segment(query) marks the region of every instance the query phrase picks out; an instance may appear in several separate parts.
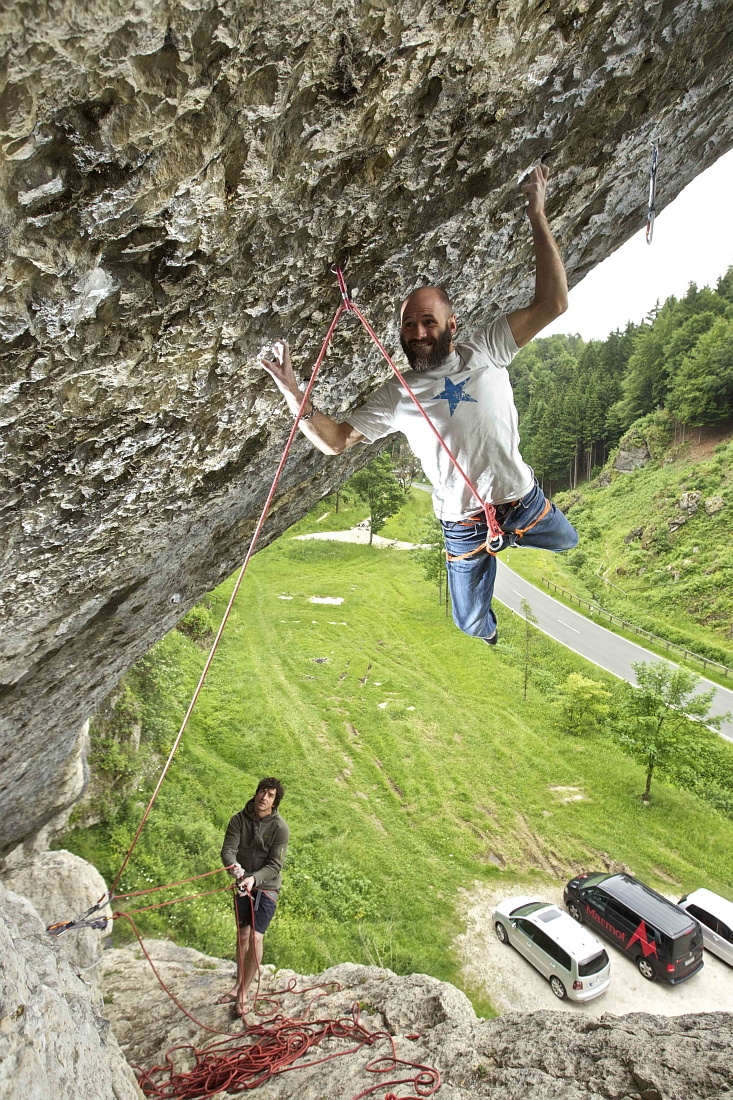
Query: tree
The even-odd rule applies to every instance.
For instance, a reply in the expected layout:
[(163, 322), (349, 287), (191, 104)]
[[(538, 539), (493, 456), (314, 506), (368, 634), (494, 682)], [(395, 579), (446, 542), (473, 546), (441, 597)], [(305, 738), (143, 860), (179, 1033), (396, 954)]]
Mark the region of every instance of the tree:
[[(727, 419), (733, 412), (733, 322), (720, 317), (700, 336), (692, 350), (682, 361), (674, 377), (669, 399), (669, 406), (674, 415), (683, 423), (697, 425)], [(710, 313), (701, 316), (710, 317)]]
[(650, 799), (650, 788), (655, 769), (663, 768), (674, 759), (680, 760), (696, 751), (696, 735), (703, 726), (719, 729), (724, 717), (711, 717), (708, 712), (716, 689), (698, 693), (700, 677), (686, 669), (673, 666), (666, 662), (642, 662), (632, 663), (637, 679), (637, 688), (628, 684), (617, 737), (626, 752), (646, 766), (646, 783), (642, 801), (647, 804)]
[(521, 596), (520, 605), (525, 622), (525, 653), (524, 676), (524, 698), (526, 701), (527, 695), (527, 691), (532, 630), (537, 624), (537, 620), (528, 601)]
[(370, 511), (370, 546), (373, 540), (373, 535), (382, 529), (388, 518), (397, 513), (405, 505), (406, 496), (395, 477), (390, 456), (383, 452), (367, 466), (355, 474), (348, 482), (348, 486), (360, 500), (368, 504)]
[(607, 720), (611, 711), (612, 694), (599, 682), (576, 673), (571, 673), (563, 684), (558, 687), (556, 695), (551, 704), (562, 712), (562, 725), (566, 732), (577, 736), (588, 735), (596, 731), (599, 725)]
[(447, 579), (445, 549), (440, 522), (433, 516), (429, 516), (424, 520), (421, 530), (421, 545), (418, 549), (411, 551), (413, 559), (421, 566), (423, 573), (427, 580), (437, 585), (439, 592), (439, 602), (442, 602), (443, 584), (446, 584), (446, 615), (447, 613)]
[(411, 449), (406, 439), (401, 438), (391, 449), (391, 456), (393, 463), (395, 476), (403, 491), (408, 494), (414, 481), (421, 473), (421, 466)]

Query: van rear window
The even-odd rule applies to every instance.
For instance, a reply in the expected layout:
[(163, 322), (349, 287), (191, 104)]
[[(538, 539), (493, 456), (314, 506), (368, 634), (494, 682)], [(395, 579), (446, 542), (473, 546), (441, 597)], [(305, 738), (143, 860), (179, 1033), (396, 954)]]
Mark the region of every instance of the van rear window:
[(671, 957), (674, 959), (681, 959), (702, 944), (702, 935), (695, 930), (686, 935), (678, 937), (671, 943)]
[(578, 965), (578, 971), (579, 977), (585, 977), (599, 972), (608, 964), (609, 960), (606, 951), (602, 950), (601, 952), (590, 959)]

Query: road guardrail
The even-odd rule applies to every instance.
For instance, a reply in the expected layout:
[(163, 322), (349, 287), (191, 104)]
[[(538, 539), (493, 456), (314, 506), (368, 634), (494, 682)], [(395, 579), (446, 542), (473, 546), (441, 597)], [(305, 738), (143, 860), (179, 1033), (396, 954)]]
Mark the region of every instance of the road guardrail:
[(667, 651), (671, 651), (681, 655), (686, 659), (701, 663), (705, 668), (710, 667), (719, 670), (726, 678), (733, 675), (733, 670), (726, 665), (671, 642), (646, 630), (631, 622), (609, 612), (598, 605), (581, 598), (542, 576), (541, 581), (550, 589), (554, 589), (572, 602), (588, 607), (592, 613), (596, 613), (611, 622), (622, 626), (626, 629), (653, 642)]

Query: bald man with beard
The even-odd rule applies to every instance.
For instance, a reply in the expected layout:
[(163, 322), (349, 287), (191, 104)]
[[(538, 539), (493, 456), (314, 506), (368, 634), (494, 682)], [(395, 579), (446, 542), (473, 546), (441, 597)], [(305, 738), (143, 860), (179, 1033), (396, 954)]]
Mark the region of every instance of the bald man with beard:
[[(576, 547), (578, 534), (561, 512), (545, 498), (531, 470), (519, 453), (518, 419), (507, 367), (517, 352), (567, 309), (567, 282), (563, 263), (545, 214), (545, 198), (549, 169), (541, 164), (534, 168), (522, 186), (533, 236), (536, 266), (534, 299), (529, 306), (501, 315), (463, 340), (455, 340), (458, 325), (449, 296), (441, 287), (427, 286), (414, 290), (402, 303), (400, 315), (401, 345), (411, 368), (404, 376), (445, 442), (483, 498), (494, 505), (504, 536), (500, 551), (510, 546), (530, 546), (558, 552)], [(342, 424), (309, 405), (300, 422), (300, 430), (323, 454), (336, 455), (360, 443), (369, 443), (397, 431), (403, 432), (432, 484), (434, 509), (443, 529), (454, 621), (463, 632), (495, 646), (498, 636), (492, 601), (496, 570), (495, 553), (489, 552), (487, 524), (481, 501), (474, 496), (397, 379), (390, 379)], [(286, 343), (275, 345), (276, 360), (263, 362), (295, 415), (302, 400)]]

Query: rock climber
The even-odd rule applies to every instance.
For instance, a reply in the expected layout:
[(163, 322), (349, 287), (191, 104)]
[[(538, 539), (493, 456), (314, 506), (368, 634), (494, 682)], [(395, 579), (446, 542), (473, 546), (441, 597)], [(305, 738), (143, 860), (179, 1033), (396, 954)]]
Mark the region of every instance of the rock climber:
[[(264, 934), (273, 918), (282, 881), (282, 870), (289, 838), (289, 828), (277, 810), (284, 793), (282, 782), (273, 776), (260, 779), (255, 793), (242, 810), (229, 820), (220, 857), (237, 881), (237, 892), (235, 899), (239, 928), (237, 962), (237, 985), (220, 997), (216, 1003), (233, 1005), (236, 1013), (243, 1016), (250, 1010), (247, 994), (262, 958)], [(254, 929), (250, 926), (254, 909)]]
[[(504, 537), (498, 550), (517, 545), (560, 551), (573, 549), (579, 540), (576, 531), (555, 505), (547, 501), (530, 468), (520, 456), (517, 413), (507, 369), (516, 352), (567, 309), (567, 282), (563, 262), (544, 211), (549, 168), (543, 164), (534, 168), (522, 184), (535, 250), (535, 292), (532, 304), (501, 316), (456, 343), (457, 322), (448, 294), (438, 286), (420, 286), (401, 303), (400, 342), (411, 368), (404, 376), (437, 429), (485, 501), (493, 504)], [(323, 454), (336, 455), (361, 442), (371, 443), (396, 431), (403, 432), (432, 484), (434, 512), (442, 524), (454, 621), (462, 631), (493, 646), (498, 641), (497, 622), (491, 606), (496, 572), (495, 554), (489, 551), (486, 515), (398, 380), (390, 379), (341, 424), (308, 404), (299, 424), (303, 433)], [(286, 343), (275, 344), (275, 360), (261, 363), (275, 381), (291, 411), (296, 414), (302, 399)]]

